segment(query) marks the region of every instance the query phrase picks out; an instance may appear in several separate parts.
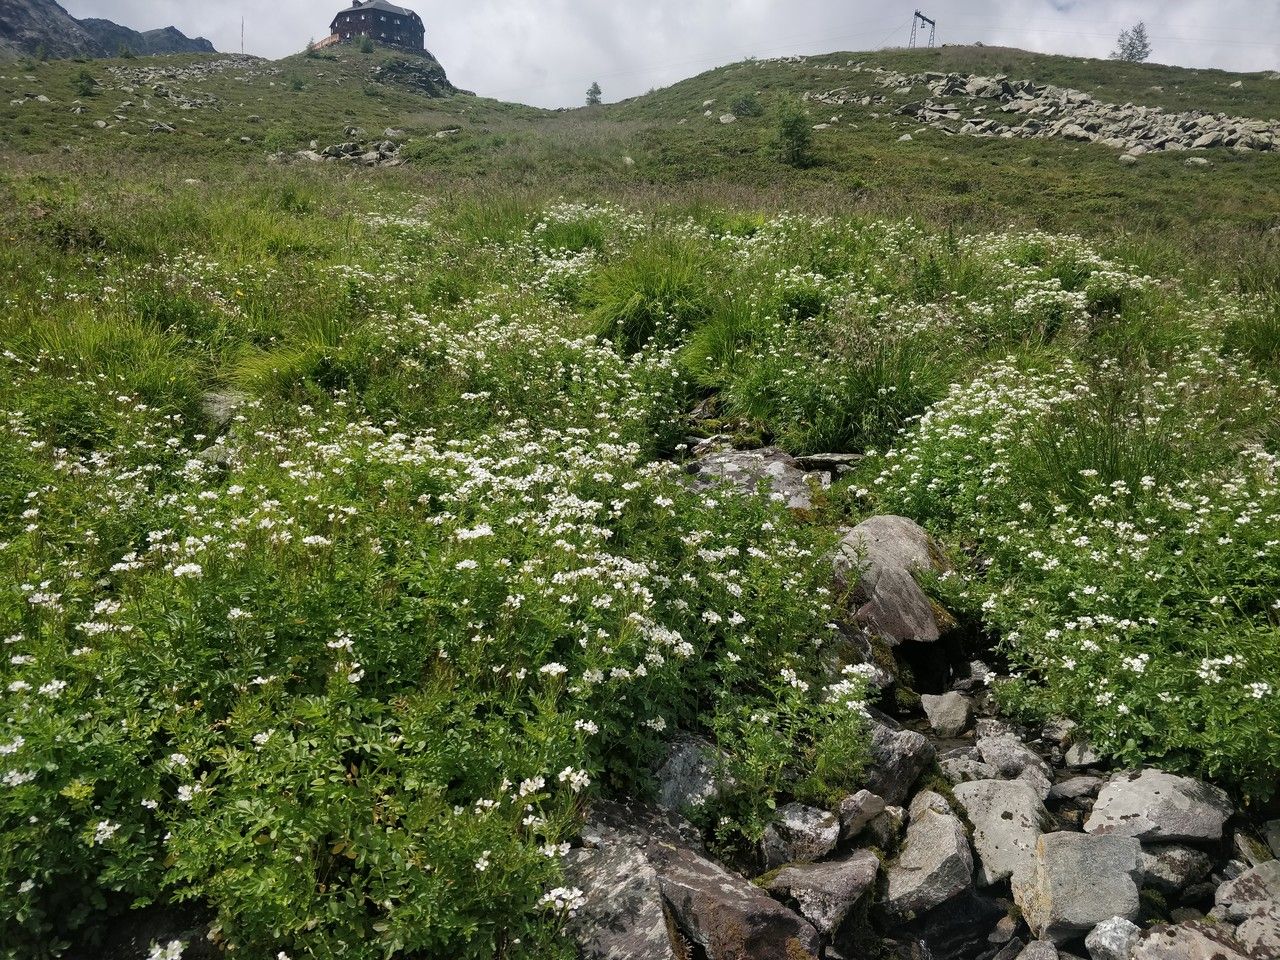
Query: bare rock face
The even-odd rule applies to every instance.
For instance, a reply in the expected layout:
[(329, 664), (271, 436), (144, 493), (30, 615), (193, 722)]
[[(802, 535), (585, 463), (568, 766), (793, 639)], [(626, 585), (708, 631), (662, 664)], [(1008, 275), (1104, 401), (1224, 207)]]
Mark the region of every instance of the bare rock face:
[(914, 571), (941, 571), (940, 553), (926, 532), (911, 520), (893, 515), (869, 518), (845, 534), (834, 560), (837, 581), (850, 587), (853, 602), (857, 604), (855, 619), (860, 626), (892, 643), (937, 641), (942, 632), (937, 609), (915, 580)]
[(973, 840), (979, 859), (978, 881), (981, 885), (988, 886), (1014, 876), (1021, 878), (1034, 868), (1036, 843), (1045, 828), (1052, 820), (1033, 787), (1022, 781), (984, 780), (958, 784), (954, 789), (954, 795), (974, 828)]
[(1199, 922), (1189, 922), (1176, 925), (1157, 926), (1146, 932), (1138, 942), (1132, 954), (1132, 960), (1245, 960), (1246, 956), (1240, 943), (1231, 934), (1230, 929), (1218, 925)]
[(1037, 937), (1059, 943), (1088, 932), (1100, 923), (1115, 916), (1136, 921), (1140, 908), (1138, 887), (1140, 844), (1132, 838), (1109, 835), (1096, 836), (1065, 832), (1042, 834), (1037, 842), (1034, 867), (1026, 877), (1013, 881), (1014, 897), (1032, 931)]
[(871, 733), (871, 759), (867, 788), (884, 799), (887, 804), (900, 804), (907, 798), (912, 787), (923, 771), (934, 759), (935, 751), (931, 743), (922, 735), (913, 731), (896, 729), (883, 722), (873, 720), (870, 725)]
[(1224, 822), (1232, 815), (1233, 807), (1223, 791), (1195, 779), (1169, 774), (1152, 767), (1136, 773), (1129, 772), (1116, 775), (1103, 788), (1085, 827), (1088, 832), (1132, 837), (1145, 841), (1213, 841), (1222, 838)]
[(973, 860), (964, 826), (958, 818), (926, 806), (919, 817), (912, 820), (908, 828), (904, 847), (898, 862), (887, 870), (888, 886), (884, 904), (886, 911), (891, 917), (910, 918), (924, 914), (972, 888)]
[(781, 870), (767, 883), (768, 892), (790, 904), (824, 936), (830, 937), (838, 930), (853, 908), (872, 887), (879, 870), (879, 860), (869, 851), (857, 850), (847, 860), (791, 866)]
[(791, 803), (779, 808), (777, 820), (766, 828), (761, 845), (767, 867), (773, 869), (790, 863), (809, 863), (821, 859), (834, 850), (840, 839), (840, 821), (836, 816), (826, 811), (796, 803)]

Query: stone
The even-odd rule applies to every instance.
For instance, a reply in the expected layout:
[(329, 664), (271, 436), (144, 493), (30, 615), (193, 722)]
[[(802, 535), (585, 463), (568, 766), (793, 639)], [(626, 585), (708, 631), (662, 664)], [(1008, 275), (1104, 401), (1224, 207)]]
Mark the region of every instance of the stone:
[(1036, 840), (1053, 821), (1033, 787), (1021, 781), (982, 780), (955, 785), (953, 793), (973, 828), (973, 843), (979, 859), (978, 883), (986, 887), (1015, 876), (1021, 878), (1034, 867)]
[(1087, 776), (1076, 776), (1055, 784), (1051, 787), (1049, 797), (1055, 800), (1074, 800), (1095, 796), (1104, 782), (1101, 777)]
[(839, 842), (841, 829), (839, 819), (829, 812), (797, 803), (789, 803), (777, 810), (777, 819), (767, 827), (762, 838), (761, 847), (767, 867), (772, 869), (791, 863), (807, 863), (819, 860), (831, 853)]
[(1085, 944), (1091, 960), (1127, 960), (1141, 935), (1141, 929), (1125, 917), (1115, 916), (1097, 925), (1086, 937)]
[(953, 757), (940, 760), (939, 765), (944, 775), (953, 784), (972, 781), (994, 779), (998, 778), (998, 772), (994, 767), (969, 757)]
[(1253, 960), (1278, 960), (1280, 956), (1280, 905), (1276, 909), (1250, 917), (1240, 924), (1236, 931), (1236, 939)]
[[(991, 952), (987, 938), (994, 924), (1003, 916), (1005, 911), (997, 901), (982, 895), (971, 886), (931, 911), (910, 920), (886, 915), (882, 921), (891, 924), (892, 938), (901, 943), (918, 943), (922, 949), (915, 955), (936, 960), (967, 960)], [(1006, 944), (1006, 949), (1017, 943), (1016, 939)]]
[(911, 821), (923, 817), (926, 812), (931, 811), (946, 815), (952, 814), (953, 810), (947, 800), (935, 791), (925, 790), (916, 795), (908, 808), (908, 816)]
[(1050, 941), (1036, 940), (1027, 944), (1019, 954), (1017, 960), (1058, 960), (1059, 952), (1054, 944)]
[(887, 804), (899, 804), (905, 801), (919, 776), (935, 757), (935, 749), (923, 735), (913, 731), (896, 729), (873, 719), (870, 723), (871, 740), (869, 772), (867, 776), (866, 788), (884, 799)]
[(1247, 863), (1251, 867), (1256, 867), (1275, 859), (1267, 844), (1261, 842), (1251, 835), (1242, 830), (1235, 830), (1233, 838), (1233, 844), (1237, 859)]
[(762, 890), (684, 848), (659, 847), (650, 853), (650, 861), (657, 872), (663, 898), (670, 908), (681, 931), (704, 951), (708, 960), (740, 960), (747, 957), (776, 957), (791, 960), (817, 960), (822, 946), (817, 931), (809, 922), (776, 901)]
[(620, 845), (602, 849), (579, 848), (571, 851), (564, 861), (565, 885), (583, 890), (586, 904), (567, 921), (567, 931), (577, 944), (582, 957), (595, 960), (679, 960), (680, 955), (675, 952), (663, 905), (658, 876), (641, 849)]
[(875, 845), (883, 849), (889, 849), (897, 846), (907, 819), (907, 811), (899, 806), (886, 806), (883, 812), (872, 819), (866, 827), (866, 833)]
[(898, 138), (898, 142), (912, 142), (914, 139), (912, 135), (908, 133), (903, 135)]
[(1185, 160), (1185, 165), (1197, 167), (1207, 167), (1211, 165), (1211, 163), (1208, 159), (1201, 157), (1192, 157)]
[(1033, 786), (1042, 800), (1048, 798), (1052, 785), (1049, 766), (1043, 759), (1012, 733), (1002, 733), (984, 736), (980, 729), (977, 748), (984, 763), (996, 770), (998, 778), (1024, 780)]
[(941, 555), (926, 532), (910, 519), (893, 516), (876, 516), (862, 522), (844, 535), (833, 562), (838, 585), (848, 588), (856, 608), (854, 618), (859, 625), (894, 645), (906, 642), (935, 642), (942, 634), (938, 611), (912, 575), (917, 571), (942, 572)]
[(923, 708), (933, 730), (939, 737), (952, 738), (959, 736), (969, 724), (972, 711), (971, 701), (961, 693), (953, 691), (940, 695), (922, 695), (921, 700)]
[(736, 122), (737, 118), (734, 114), (724, 114), (719, 117), (719, 122), (726, 125)]
[(841, 825), (841, 839), (852, 840), (873, 820), (885, 810), (886, 805), (884, 799), (868, 790), (859, 790), (857, 793), (843, 798), (839, 804), (838, 813)]
[(1264, 824), (1262, 828), (1262, 834), (1273, 855), (1280, 858), (1280, 820), (1273, 820)]
[(1137, 773), (1129, 772), (1117, 774), (1103, 787), (1085, 827), (1089, 833), (1127, 836), (1146, 841), (1161, 840), (1213, 841), (1221, 839), (1225, 822), (1232, 814), (1233, 808), (1224, 791), (1194, 779), (1170, 774), (1149, 767)]
[(888, 881), (884, 904), (887, 914), (899, 918), (911, 918), (930, 911), (972, 887), (973, 860), (964, 826), (957, 817), (927, 808), (921, 817), (910, 822), (900, 859), (887, 870)]
[(1239, 923), (1251, 917), (1269, 912), (1280, 911), (1280, 860), (1274, 860), (1248, 870), (1235, 879), (1223, 884), (1218, 888), (1215, 898), (1216, 905), (1224, 910), (1227, 917)]
[(1156, 926), (1145, 932), (1131, 954), (1132, 960), (1246, 960), (1241, 945), (1231, 933), (1229, 928), (1205, 922), (1185, 922), (1175, 926), (1165, 925)]
[(1066, 766), (1073, 769), (1080, 769), (1096, 765), (1102, 760), (1101, 756), (1087, 740), (1078, 740), (1065, 749), (1064, 760)]
[(1212, 868), (1212, 862), (1206, 854), (1190, 847), (1174, 844), (1145, 847), (1141, 855), (1140, 865), (1145, 884), (1166, 893), (1178, 892), (1208, 876)]
[(763, 483), (771, 499), (786, 505), (789, 509), (807, 511), (813, 508), (812, 490), (805, 473), (787, 453), (775, 448), (745, 451), (729, 449), (709, 452), (694, 463), (695, 484), (702, 489), (710, 489), (728, 484), (742, 493), (756, 494)]
[(658, 785), (658, 805), (665, 809), (677, 812), (698, 808), (719, 794), (720, 784), (716, 778), (716, 770), (721, 758), (715, 747), (706, 741), (695, 737), (683, 736), (675, 739), (670, 746), (667, 758), (656, 774)]
[(1138, 157), (1128, 154), (1124, 154), (1119, 157), (1119, 162), (1124, 165), (1136, 165), (1139, 161)]
[(817, 864), (805, 864), (786, 867), (776, 873), (768, 882), (766, 889), (785, 903), (789, 903), (824, 936), (829, 937), (836, 932), (854, 907), (873, 886), (879, 870), (879, 859), (870, 851), (856, 850), (848, 859)]
[(1055, 832), (1041, 835), (1037, 841), (1033, 868), (1022, 878), (1013, 883), (1014, 898), (1030, 928), (1037, 937), (1060, 943), (1086, 933), (1098, 924), (1115, 916), (1136, 921), (1140, 908), (1138, 883), (1140, 845), (1136, 839), (1122, 836)]

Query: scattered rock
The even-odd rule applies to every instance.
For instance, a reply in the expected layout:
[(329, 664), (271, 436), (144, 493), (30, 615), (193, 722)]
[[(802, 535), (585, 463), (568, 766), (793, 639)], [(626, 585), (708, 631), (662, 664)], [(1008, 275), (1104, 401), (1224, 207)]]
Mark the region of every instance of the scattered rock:
[(1141, 935), (1141, 929), (1129, 920), (1120, 916), (1116, 916), (1099, 924), (1090, 932), (1085, 941), (1086, 947), (1092, 960), (1128, 960), (1131, 952)]
[(1080, 769), (1094, 766), (1102, 760), (1101, 756), (1087, 740), (1080, 739), (1074, 742), (1068, 747), (1064, 755), (1064, 762), (1069, 768)]
[(1221, 839), (1224, 823), (1234, 810), (1223, 791), (1194, 779), (1165, 773), (1157, 769), (1149, 768), (1136, 773), (1128, 772), (1116, 775), (1104, 786), (1085, 826), (1086, 831), (1097, 834), (1113, 834), (1145, 840), (1168, 840), (1212, 841)]
[(1055, 945), (1051, 941), (1036, 940), (1027, 944), (1018, 956), (1017, 960), (1058, 960), (1059, 953)]
[(829, 937), (835, 933), (854, 907), (873, 885), (879, 870), (879, 861), (873, 853), (858, 849), (847, 860), (790, 866), (779, 871), (768, 883), (766, 890), (790, 904), (822, 934)]
[(837, 582), (851, 589), (851, 596), (857, 607), (854, 619), (866, 629), (895, 644), (911, 641), (934, 642), (941, 634), (939, 612), (914, 579), (913, 571), (942, 571), (941, 555), (926, 532), (911, 520), (893, 516), (878, 516), (866, 520), (845, 534), (834, 561)]
[(884, 904), (887, 913), (893, 917), (910, 918), (930, 911), (972, 887), (973, 860), (964, 826), (956, 816), (926, 809), (920, 817), (911, 821), (907, 831), (905, 844), (898, 862), (887, 869), (888, 883)]
[(1056, 832), (1041, 835), (1037, 841), (1034, 866), (1023, 879), (1014, 879), (1013, 894), (1032, 932), (1039, 938), (1060, 942), (1088, 932), (1099, 923), (1116, 916), (1137, 920), (1140, 907), (1138, 885), (1140, 844), (1135, 839), (1121, 836)]
[(895, 728), (873, 719), (870, 723), (871, 741), (870, 749), (871, 757), (870, 770), (867, 776), (867, 789), (883, 798), (887, 804), (899, 804), (906, 800), (911, 789), (925, 768), (935, 758), (935, 751), (931, 743), (920, 733)]
[(1167, 893), (1178, 892), (1208, 876), (1212, 868), (1212, 862), (1206, 854), (1186, 846), (1171, 844), (1143, 848), (1140, 862), (1145, 884)]
[(1229, 929), (1218, 925), (1200, 922), (1188, 922), (1172, 926), (1164, 925), (1155, 927), (1145, 932), (1132, 952), (1132, 960), (1246, 960), (1241, 945), (1231, 934)]
[(719, 122), (726, 125), (736, 122), (737, 118), (734, 114), (724, 114), (719, 117)]
[(1034, 867), (1036, 841), (1052, 820), (1033, 786), (1020, 781), (983, 780), (955, 785), (953, 793), (974, 829), (973, 841), (979, 860), (978, 882), (985, 887), (1015, 876), (1021, 878)]
[(770, 869), (793, 863), (810, 863), (821, 859), (833, 851), (840, 839), (841, 828), (839, 819), (829, 812), (797, 803), (789, 803), (777, 810), (777, 819), (766, 828), (761, 844), (766, 866)]
[(1033, 786), (1042, 800), (1048, 797), (1052, 784), (1049, 766), (1042, 758), (1011, 732), (985, 736), (980, 731), (977, 747), (983, 762), (995, 770), (1000, 778), (1024, 780)]
[(907, 819), (907, 810), (899, 806), (886, 806), (883, 812), (872, 819), (866, 828), (867, 835), (872, 839), (875, 845), (883, 849), (891, 849), (897, 846)]
[(845, 797), (839, 805), (838, 813), (841, 824), (841, 839), (852, 840), (870, 823), (885, 810), (886, 805), (884, 799), (868, 790), (860, 790), (855, 794)]
[(705, 454), (692, 465), (696, 485), (703, 489), (712, 489), (727, 483), (745, 494), (756, 494), (763, 482), (772, 500), (785, 504), (789, 509), (807, 511), (813, 508), (813, 491), (806, 474), (788, 454), (776, 448), (765, 448), (757, 450), (722, 449)]
[(907, 133), (898, 138), (898, 142), (912, 142), (914, 138), (911, 134)]
[(970, 700), (962, 694), (953, 691), (940, 695), (922, 695), (921, 700), (923, 708), (933, 730), (939, 737), (950, 738), (956, 737), (966, 729), (970, 721), (972, 708)]

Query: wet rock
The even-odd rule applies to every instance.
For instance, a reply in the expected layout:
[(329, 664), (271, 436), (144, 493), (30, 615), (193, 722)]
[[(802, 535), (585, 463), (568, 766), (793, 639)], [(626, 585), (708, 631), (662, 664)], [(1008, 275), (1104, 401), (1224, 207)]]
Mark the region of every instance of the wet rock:
[(763, 483), (771, 499), (784, 504), (790, 509), (807, 511), (813, 508), (813, 491), (806, 474), (788, 454), (776, 448), (765, 448), (758, 450), (741, 450), (725, 449), (708, 453), (695, 462), (693, 467), (696, 485), (704, 489), (711, 489), (727, 483), (743, 493), (756, 494)]
[(665, 809), (678, 812), (697, 808), (719, 794), (721, 784), (716, 780), (716, 771), (721, 759), (719, 751), (709, 742), (695, 737), (683, 736), (675, 739), (670, 746), (667, 758), (656, 774), (658, 783), (658, 805)]
[(1165, 925), (1157, 926), (1145, 932), (1132, 952), (1132, 960), (1246, 960), (1241, 945), (1227, 928), (1214, 924), (1199, 922), (1188, 922), (1173, 926)]
[(1141, 929), (1125, 917), (1115, 916), (1097, 925), (1086, 938), (1085, 943), (1091, 960), (1127, 960), (1141, 935)]
[(835, 848), (840, 838), (840, 821), (836, 816), (826, 811), (796, 803), (790, 803), (777, 810), (777, 819), (767, 827), (762, 838), (761, 847), (767, 867), (772, 869), (791, 863), (808, 863), (822, 859)]
[(935, 748), (923, 735), (913, 731), (892, 728), (884, 722), (872, 720), (870, 724), (871, 740), (871, 766), (866, 786), (870, 791), (879, 795), (889, 804), (899, 804), (904, 801), (922, 772), (935, 758)]
[(868, 790), (861, 790), (854, 794), (846, 797), (840, 802), (838, 813), (841, 825), (841, 838), (847, 840), (852, 840), (873, 820), (885, 810), (886, 805), (884, 799)]
[(925, 531), (911, 520), (894, 516), (879, 516), (868, 519), (845, 534), (834, 560), (837, 581), (851, 588), (851, 596), (856, 606), (855, 619), (861, 626), (894, 644), (906, 642), (934, 642), (942, 633), (938, 611), (915, 580), (913, 571), (938, 571), (942, 569), (939, 552)]
[(1021, 781), (985, 780), (959, 784), (954, 789), (954, 795), (974, 829), (973, 841), (979, 860), (978, 882), (985, 887), (1014, 876), (1023, 877), (1034, 866), (1036, 841), (1052, 820), (1033, 787)]
[(782, 869), (767, 883), (766, 890), (790, 904), (822, 934), (829, 937), (836, 932), (853, 908), (872, 887), (879, 870), (879, 861), (873, 853), (858, 849), (846, 860), (790, 866)]
[(1144, 877), (1144, 885), (1151, 886), (1166, 893), (1178, 892), (1208, 876), (1213, 866), (1210, 858), (1202, 852), (1186, 846), (1172, 844), (1146, 847), (1141, 854), (1140, 866)]
[(1089, 931), (1098, 924), (1114, 916), (1136, 920), (1140, 907), (1138, 886), (1140, 845), (1135, 839), (1119, 836), (1055, 832), (1041, 835), (1037, 842), (1034, 866), (1023, 879), (1014, 879), (1013, 894), (1031, 930), (1037, 937), (1059, 943)]
[(1234, 810), (1223, 791), (1197, 780), (1165, 773), (1152, 767), (1136, 773), (1128, 772), (1116, 775), (1104, 786), (1085, 826), (1086, 831), (1097, 834), (1113, 834), (1145, 840), (1169, 840), (1211, 841), (1221, 839), (1224, 823)]
[(926, 913), (966, 891), (972, 887), (973, 860), (964, 826), (955, 816), (926, 809), (920, 818), (912, 820), (908, 828), (904, 847), (898, 862), (887, 869), (888, 883), (884, 905), (888, 915), (900, 918), (908, 918)]
[(932, 728), (937, 735), (944, 738), (953, 738), (959, 736), (969, 725), (972, 709), (971, 701), (963, 694), (953, 691), (940, 695), (922, 695), (921, 700), (923, 708)]

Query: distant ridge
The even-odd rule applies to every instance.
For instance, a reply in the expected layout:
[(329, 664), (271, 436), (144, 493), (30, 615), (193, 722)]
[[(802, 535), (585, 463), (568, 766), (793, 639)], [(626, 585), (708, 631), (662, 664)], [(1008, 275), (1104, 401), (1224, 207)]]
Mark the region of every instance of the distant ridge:
[(137, 55), (176, 53), (216, 53), (211, 42), (203, 38), (189, 38), (173, 26), (141, 32), (104, 19), (91, 18), (78, 21), (54, 0), (0, 0), (0, 57), (31, 56), (41, 54), (56, 59), (76, 57), (113, 57), (125, 49)]

